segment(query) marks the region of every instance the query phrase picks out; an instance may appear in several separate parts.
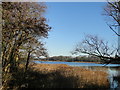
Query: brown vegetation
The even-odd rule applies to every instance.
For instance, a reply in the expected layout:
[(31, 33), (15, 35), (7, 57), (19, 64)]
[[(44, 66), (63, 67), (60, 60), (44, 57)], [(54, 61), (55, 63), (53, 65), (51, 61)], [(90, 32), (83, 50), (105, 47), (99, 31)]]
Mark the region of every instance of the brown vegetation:
[(8, 85), (12, 86), (14, 90), (18, 90), (22, 88), (96, 88), (98, 90), (102, 88), (104, 88), (104, 90), (109, 88), (109, 82), (107, 78), (108, 74), (102, 71), (93, 71), (89, 69), (87, 69), (80, 67), (73, 67), (63, 64), (30, 64), (26, 72), (24, 66), (26, 65), (20, 65), (20, 67), (17, 73), (12, 73), (14, 74), (14, 78), (13, 79), (9, 81)]
[(19, 71), (19, 64), (21, 63), (25, 63), (24, 71), (25, 70), (27, 71), (29, 64), (31, 58), (32, 60), (33, 56), (38, 58), (42, 56), (47, 56), (47, 51), (44, 47), (44, 43), (42, 42), (41, 38), (47, 38), (49, 32), (51, 28), (46, 22), (47, 20), (43, 15), (46, 9), (46, 5), (43, 4), (45, 3), (29, 2), (2, 2), (1, 7), (2, 5), (2, 23), (1, 21), (2, 27), (2, 50), (1, 54), (2, 60), (2, 88), (7, 89), (7, 88), (11, 88), (11, 90), (13, 90), (14, 83), (8, 81), (13, 81), (13, 80), (16, 76), (14, 75), (17, 75), (17, 71)]
[[(40, 72), (46, 76), (47, 74), (47, 77), (43, 79), (46, 80), (46, 79), (48, 80), (43, 82), (47, 82), (49, 81), (51, 82), (46, 84), (51, 88), (107, 88), (109, 87), (109, 83), (107, 77), (107, 73), (100, 71), (92, 71), (84, 68), (78, 67), (72, 67), (67, 65), (61, 64), (37, 64), (33, 66), (36, 71)], [(44, 87), (46, 87), (45, 85)]]

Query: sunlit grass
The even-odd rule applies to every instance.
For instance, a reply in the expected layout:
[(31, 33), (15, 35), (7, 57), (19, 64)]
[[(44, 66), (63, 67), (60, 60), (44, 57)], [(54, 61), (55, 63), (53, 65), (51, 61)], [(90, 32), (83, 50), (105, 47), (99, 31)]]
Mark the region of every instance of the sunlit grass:
[(24, 72), (24, 65), (22, 64), (19, 69), (17, 73), (16, 73), (14, 77), (14, 81), (15, 82), (11, 81), (12, 85), (14, 85), (15, 88), (20, 89), (21, 87), (24, 88), (94, 88), (98, 89), (103, 88), (109, 88), (109, 82), (107, 76), (108, 78), (108, 74), (104, 71), (106, 69), (103, 69), (98, 67), (98, 69), (101, 69), (101, 71), (92, 71), (92, 69), (86, 69), (82, 67), (74, 67), (63, 64), (39, 64), (29, 65), (27, 72)]
[[(47, 85), (50, 86), (52, 89), (52, 87), (65, 88), (63, 87), (78, 88), (109, 88), (109, 83), (107, 78), (108, 74), (102, 71), (94, 71), (87, 69), (79, 67), (72, 67), (67, 65), (61, 64), (38, 64), (34, 65), (34, 70), (36, 70), (40, 72), (45, 75), (46, 75), (50, 74), (51, 75), (46, 77), (49, 82), (50, 79), (51, 83), (54, 83), (51, 85)], [(48, 81), (43, 81), (46, 82)], [(49, 81), (48, 79), (49, 77)]]

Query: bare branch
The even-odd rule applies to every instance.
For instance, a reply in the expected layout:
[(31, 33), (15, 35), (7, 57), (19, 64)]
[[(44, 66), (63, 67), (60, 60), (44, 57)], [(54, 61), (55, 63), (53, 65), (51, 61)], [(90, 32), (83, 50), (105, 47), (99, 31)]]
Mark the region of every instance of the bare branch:
[(108, 24), (107, 24), (112, 31), (118, 36), (120, 36), (120, 34), (119, 34)]

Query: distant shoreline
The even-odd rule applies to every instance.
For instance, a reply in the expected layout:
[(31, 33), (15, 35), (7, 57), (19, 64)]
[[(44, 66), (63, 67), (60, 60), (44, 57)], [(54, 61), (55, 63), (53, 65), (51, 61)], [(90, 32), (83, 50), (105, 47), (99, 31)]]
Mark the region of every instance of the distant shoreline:
[(85, 63), (91, 63), (102, 64), (101, 62), (90, 62), (86, 61), (88, 62), (80, 61), (59, 61), (55, 60), (57, 61), (51, 60), (34, 60), (37, 61), (47, 61), (60, 62), (72, 62)]

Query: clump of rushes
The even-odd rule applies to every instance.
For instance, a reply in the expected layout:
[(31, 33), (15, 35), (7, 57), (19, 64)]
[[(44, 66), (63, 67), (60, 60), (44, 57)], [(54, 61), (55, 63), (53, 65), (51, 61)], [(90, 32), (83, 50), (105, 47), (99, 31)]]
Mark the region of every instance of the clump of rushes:
[[(32, 67), (34, 67), (34, 71), (40, 72), (44, 77), (44, 78), (37, 78), (40, 80), (41, 79), (41, 80), (43, 79), (43, 82), (45, 83), (42, 83), (44, 88), (109, 88), (109, 82), (107, 78), (108, 74), (102, 71), (94, 71), (80, 67), (72, 67), (67, 65), (61, 64), (37, 64)], [(31, 85), (33, 85), (32, 83)], [(37, 80), (36, 81), (37, 83)]]

